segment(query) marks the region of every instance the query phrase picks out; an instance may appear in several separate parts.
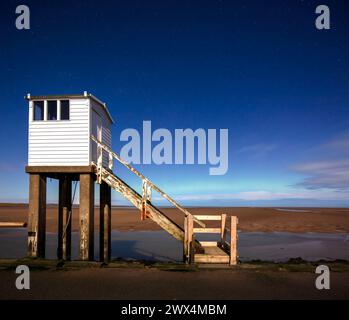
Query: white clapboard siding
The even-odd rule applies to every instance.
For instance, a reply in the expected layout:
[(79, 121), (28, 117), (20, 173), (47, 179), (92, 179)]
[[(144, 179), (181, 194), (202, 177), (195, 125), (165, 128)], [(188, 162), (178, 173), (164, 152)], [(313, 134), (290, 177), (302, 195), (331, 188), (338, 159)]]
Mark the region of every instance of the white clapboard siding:
[(36, 121), (29, 120), (29, 142), (28, 165), (33, 166), (51, 165), (60, 166), (70, 166), (89, 165), (89, 132), (90, 128), (89, 123), (89, 99), (70, 99), (70, 120)]
[[(99, 104), (94, 101), (91, 101), (91, 106), (93, 111), (95, 111), (96, 112), (91, 112), (92, 119), (91, 124), (92, 126), (96, 125), (97, 121), (94, 117), (98, 116), (101, 118), (102, 130), (102, 143), (106, 144), (107, 146), (111, 148), (111, 122), (104, 108)], [(102, 163), (104, 167), (108, 167), (109, 159), (108, 154), (107, 152), (103, 150), (103, 156)], [(97, 157), (96, 152), (96, 148), (92, 145), (95, 144), (92, 140), (91, 143), (91, 157), (92, 161), (96, 161)], [(96, 132), (94, 131), (92, 127), (92, 132)]]
[[(96, 127), (98, 118), (102, 129), (101, 136), (102, 142), (111, 147), (111, 127), (112, 123), (105, 106), (98, 102), (98, 99), (90, 98), (88, 95), (86, 98), (70, 99), (70, 120), (35, 121), (29, 120), (28, 166), (81, 166), (90, 165), (92, 161), (97, 162), (97, 153), (95, 144), (90, 138), (91, 134), (96, 134)], [(108, 155), (105, 151), (103, 154), (103, 166), (108, 167)], [(29, 115), (33, 114), (32, 110), (29, 110)], [(32, 108), (31, 102), (28, 108)], [(93, 118), (97, 113), (98, 117)]]

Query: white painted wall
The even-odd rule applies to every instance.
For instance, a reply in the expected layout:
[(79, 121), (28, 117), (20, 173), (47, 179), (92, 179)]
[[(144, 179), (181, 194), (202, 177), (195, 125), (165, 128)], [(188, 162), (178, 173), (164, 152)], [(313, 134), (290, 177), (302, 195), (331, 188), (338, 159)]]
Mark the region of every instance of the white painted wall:
[[(102, 128), (101, 137), (101, 141), (109, 147), (111, 148), (111, 126), (112, 124), (103, 106), (91, 99), (91, 131), (98, 139), (99, 137), (94, 133), (97, 133), (96, 126), (100, 123)], [(96, 152), (95, 148), (95, 144), (92, 140), (91, 153), (91, 160), (97, 163), (97, 157), (95, 153)], [(108, 155), (106, 151), (103, 151), (103, 166), (108, 168)]]
[[(111, 147), (111, 122), (108, 117), (102, 106), (88, 97), (85, 99), (70, 99), (70, 120), (53, 120), (33, 121), (33, 102), (29, 100), (29, 125), (28, 166), (82, 166), (89, 165), (94, 157), (92, 150), (95, 150), (91, 144), (96, 144), (89, 138), (93, 130), (94, 123), (92, 117), (93, 113), (91, 109), (95, 109), (101, 116), (102, 130), (102, 141)], [(104, 154), (103, 161), (103, 165), (108, 166), (108, 156)]]

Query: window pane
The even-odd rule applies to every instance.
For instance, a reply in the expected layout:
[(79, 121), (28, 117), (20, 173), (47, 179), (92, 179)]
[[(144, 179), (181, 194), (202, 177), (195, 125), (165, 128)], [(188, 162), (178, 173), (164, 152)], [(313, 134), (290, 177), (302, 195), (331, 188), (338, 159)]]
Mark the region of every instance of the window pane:
[(34, 119), (32, 120), (43, 120), (44, 118), (44, 102), (42, 101), (34, 101)]
[(70, 111), (69, 100), (61, 100), (61, 120), (69, 120), (69, 115)]
[(48, 101), (47, 120), (57, 120), (57, 101)]

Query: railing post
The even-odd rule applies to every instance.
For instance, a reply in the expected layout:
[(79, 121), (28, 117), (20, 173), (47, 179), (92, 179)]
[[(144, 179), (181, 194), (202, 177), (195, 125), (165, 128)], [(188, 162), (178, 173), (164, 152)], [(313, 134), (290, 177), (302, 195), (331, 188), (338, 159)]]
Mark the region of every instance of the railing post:
[(97, 147), (97, 151), (98, 157), (97, 164), (98, 166), (102, 166), (103, 162), (103, 150), (101, 146), (100, 146), (98, 142)]
[(225, 214), (221, 214), (221, 238), (220, 243), (221, 241), (221, 246), (223, 247), (225, 246), (226, 236), (226, 219), (227, 215)]
[(188, 260), (189, 255), (188, 250), (188, 215), (185, 215), (184, 218), (184, 232), (183, 249), (183, 262), (185, 263), (189, 263), (189, 258)]
[(103, 157), (103, 149), (98, 140), (95, 140), (96, 145), (97, 159), (97, 183), (100, 184), (102, 183), (102, 175)]
[(231, 223), (230, 246), (230, 265), (236, 265), (237, 263), (237, 226), (238, 220), (236, 216), (231, 216)]
[(192, 234), (190, 245), (190, 264), (193, 264), (195, 261), (195, 236), (192, 231), (191, 236)]
[(148, 189), (147, 185), (147, 181), (148, 180), (144, 179), (142, 181), (142, 205), (141, 216), (141, 220), (145, 220), (147, 215), (146, 213), (147, 211), (147, 197), (148, 199), (147, 193)]
[(151, 202), (152, 193), (152, 189), (151, 186), (147, 186), (147, 201), (150, 202)]
[(194, 244), (193, 227), (193, 217), (190, 213), (190, 215), (188, 215), (188, 243), (189, 259), (189, 263), (193, 263), (194, 261)]
[(113, 170), (113, 156), (111, 152), (108, 152), (109, 157), (108, 166), (110, 170)]

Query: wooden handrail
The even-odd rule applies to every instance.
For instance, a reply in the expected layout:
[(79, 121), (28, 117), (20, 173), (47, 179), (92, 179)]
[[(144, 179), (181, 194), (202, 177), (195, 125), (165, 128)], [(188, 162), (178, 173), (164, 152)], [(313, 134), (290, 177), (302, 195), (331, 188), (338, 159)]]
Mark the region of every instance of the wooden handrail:
[(27, 226), (27, 223), (25, 222), (0, 222), (0, 228), (23, 228)]
[[(186, 216), (189, 215), (193, 216), (193, 220), (201, 226), (205, 228), (205, 224), (201, 221), (196, 218), (187, 210), (180, 205), (173, 199), (165, 193), (148, 179), (137, 170), (120, 157), (107, 146), (98, 140), (92, 135), (91, 134), (91, 139), (99, 146), (103, 149), (109, 153), (109, 157), (111, 155), (119, 162), (144, 181), (146, 181), (147, 185), (156, 191), (164, 198), (170, 202), (172, 204), (178, 209), (183, 212)], [(110, 159), (109, 162), (110, 164)]]

